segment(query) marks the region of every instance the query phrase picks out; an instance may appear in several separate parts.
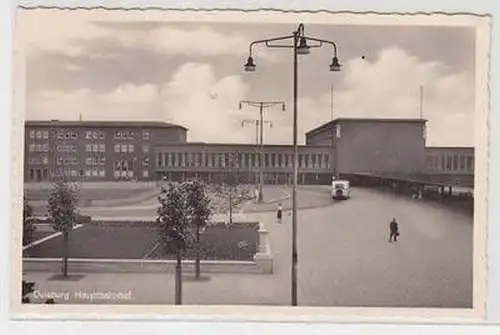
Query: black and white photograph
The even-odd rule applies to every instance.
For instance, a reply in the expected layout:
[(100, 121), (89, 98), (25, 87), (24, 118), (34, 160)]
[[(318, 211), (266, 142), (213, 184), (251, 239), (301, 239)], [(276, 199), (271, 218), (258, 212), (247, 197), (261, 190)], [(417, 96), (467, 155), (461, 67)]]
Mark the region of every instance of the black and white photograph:
[(387, 316), (420, 315), (482, 317), (485, 303), (486, 251), (489, 20), (479, 16), (430, 14), (405, 15), (220, 11), (18, 9), (15, 22), (13, 172), (12, 217), (12, 289), (17, 311), (63, 314), (68, 311), (153, 311), (176, 314), (195, 308), (196, 315), (217, 307), (230, 314), (314, 313), (328, 317), (357, 308)]

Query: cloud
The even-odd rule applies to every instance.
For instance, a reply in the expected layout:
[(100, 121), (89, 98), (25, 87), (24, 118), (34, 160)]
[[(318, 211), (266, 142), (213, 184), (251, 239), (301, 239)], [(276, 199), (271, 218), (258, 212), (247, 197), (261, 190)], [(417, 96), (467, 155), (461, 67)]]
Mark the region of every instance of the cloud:
[[(241, 127), (242, 119), (254, 119), (258, 117), (258, 109), (245, 107), (240, 111), (236, 109), (240, 100), (252, 98), (252, 86), (246, 82), (247, 77), (238, 75), (218, 76), (213, 64), (190, 62), (179, 66), (167, 82), (161, 85), (124, 83), (109, 92), (98, 94), (89, 90), (63, 91), (42, 91), (29, 101), (28, 118), (45, 118), (78, 119), (78, 112), (82, 112), (84, 119), (151, 120), (160, 120), (178, 123), (190, 129), (188, 137), (190, 141), (255, 143), (255, 127)], [(428, 119), (428, 145), (473, 145), (474, 99), (474, 78), (472, 73), (450, 73), (442, 64), (434, 62), (423, 62), (400, 49), (394, 47), (380, 51), (376, 59), (366, 60), (347, 60), (343, 68), (342, 77), (334, 88), (334, 107), (335, 117), (402, 118), (419, 118), (419, 84), (424, 86), (424, 101), (423, 110), (424, 118)], [(304, 143), (304, 133), (331, 119), (329, 90), (325, 89), (323, 93), (299, 99), (299, 143)], [(287, 101), (287, 109), (284, 113), (278, 108), (266, 110), (265, 119), (273, 121), (273, 128), (265, 131), (265, 143), (288, 144), (292, 143), (292, 101)], [(273, 79), (276, 86), (283, 85), (279, 77)]]
[[(343, 82), (334, 88), (334, 107), (335, 117), (399, 118), (416, 118), (420, 117), (419, 100), (419, 86), (424, 85), (423, 117), (428, 120), (428, 145), (473, 145), (474, 99), (474, 76), (470, 73), (448, 73), (446, 67), (437, 62), (423, 62), (395, 46), (380, 51), (377, 58), (373, 60), (356, 59), (347, 61), (343, 69)], [(301, 117), (300, 133), (303, 133), (331, 119), (330, 92), (325, 92), (316, 97), (301, 99), (300, 105)]]
[[(23, 25), (25, 42), (28, 46), (28, 52), (31, 56), (46, 52), (54, 52), (64, 54), (71, 57), (86, 56), (97, 58), (109, 58), (115, 56), (108, 51), (98, 50), (89, 48), (90, 43), (101, 41), (106, 45), (114, 44), (123, 48), (144, 49), (167, 55), (178, 55), (190, 57), (197, 56), (209, 56), (232, 55), (247, 57), (248, 49), (251, 38), (242, 32), (220, 32), (207, 25), (194, 25), (195, 29), (185, 29), (161, 26), (147, 30), (141, 29), (124, 29), (110, 28), (92, 23), (89, 19), (75, 15), (61, 15), (45, 17), (46, 13), (40, 15), (28, 16)], [(279, 54), (256, 50), (256, 54), (261, 58), (273, 62), (280, 60)], [(43, 29), (39, 28), (43, 25)]]
[(247, 95), (248, 87), (239, 76), (234, 75), (217, 78), (212, 65), (199, 63), (188, 63), (179, 67), (170, 80), (161, 87), (149, 84), (143, 85), (136, 85), (128, 83), (120, 85), (112, 91), (100, 94), (85, 89), (66, 92), (62, 91), (40, 91), (28, 105), (28, 119), (49, 119), (76, 120), (81, 112), (83, 119), (91, 120), (148, 120), (167, 121), (186, 126), (190, 129), (188, 136), (190, 141), (226, 142), (230, 141), (244, 143), (250, 140), (249, 135), (241, 126), (241, 119), (249, 116), (247, 111), (237, 111), (238, 102)]

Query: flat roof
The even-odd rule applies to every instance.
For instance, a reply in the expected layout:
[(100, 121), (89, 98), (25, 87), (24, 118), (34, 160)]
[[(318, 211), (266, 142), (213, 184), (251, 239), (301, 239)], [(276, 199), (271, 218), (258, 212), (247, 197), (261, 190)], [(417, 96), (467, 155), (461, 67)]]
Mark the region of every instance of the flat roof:
[(333, 120), (323, 124), (305, 133), (306, 136), (318, 131), (324, 129), (341, 122), (349, 122), (372, 123), (426, 123), (428, 120), (420, 118), (337, 118)]
[(44, 120), (25, 120), (25, 126), (40, 127), (85, 127), (108, 128), (131, 128), (180, 128), (185, 130), (189, 130), (182, 126), (175, 124), (167, 122), (153, 121), (78, 121)]
[(476, 148), (473, 146), (426, 146), (426, 149), (445, 150), (473, 150)]
[[(221, 143), (199, 142), (180, 142), (178, 143), (172, 143), (156, 145), (153, 147), (156, 149), (160, 149), (165, 147), (180, 146), (194, 147), (198, 146), (217, 147), (251, 148), (260, 147), (256, 144), (248, 143)], [(292, 148), (293, 146), (292, 144), (286, 145), (288, 144), (265, 144), (264, 147), (269, 148)], [(331, 150), (331, 145), (298, 145), (299, 148), (327, 148)]]

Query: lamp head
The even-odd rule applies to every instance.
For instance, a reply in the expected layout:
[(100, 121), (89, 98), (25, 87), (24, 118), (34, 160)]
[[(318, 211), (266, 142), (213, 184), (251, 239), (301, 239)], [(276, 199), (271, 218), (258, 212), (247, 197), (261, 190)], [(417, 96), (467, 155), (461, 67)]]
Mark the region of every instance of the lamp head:
[(341, 69), (341, 64), (340, 64), (338, 59), (336, 55), (335, 57), (332, 58), (332, 63), (330, 65), (330, 71), (337, 72), (339, 72)]
[(310, 48), (307, 44), (307, 41), (305, 37), (300, 37), (299, 42), (299, 44), (297, 48), (297, 54), (302, 55), (306, 55), (310, 53)]
[(254, 72), (256, 67), (255, 63), (254, 62), (253, 57), (249, 56), (247, 60), (247, 62), (244, 66), (245, 71), (248, 72)]
[(282, 104), (282, 111), (285, 111), (286, 109), (286, 108), (285, 104)]

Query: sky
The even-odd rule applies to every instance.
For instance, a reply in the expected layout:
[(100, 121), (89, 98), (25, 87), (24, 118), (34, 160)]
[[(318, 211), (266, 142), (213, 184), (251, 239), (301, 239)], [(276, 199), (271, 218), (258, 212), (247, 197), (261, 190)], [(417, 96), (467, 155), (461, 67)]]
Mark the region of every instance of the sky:
[[(265, 120), (271, 121), (272, 127), (266, 126), (263, 141), (267, 144), (291, 144), (293, 119), (292, 50), (258, 45), (254, 48), (256, 71), (252, 73), (244, 72), (243, 66), (248, 56), (249, 43), (255, 40), (290, 35), (296, 24), (121, 21), (96, 21), (81, 17), (74, 10), (64, 15), (57, 11), (47, 15), (30, 15), (23, 21), (26, 62), (26, 119), (94, 120), (148, 120), (172, 122), (188, 128), (188, 142), (255, 143), (255, 126), (241, 121), (258, 119), (258, 109), (243, 105), (239, 111), (239, 100), (269, 101), (285, 101), (286, 111), (277, 106), (265, 110)], [(472, 28), (428, 26), (371, 26), (307, 24), (304, 29), (307, 36), (334, 41), (337, 45), (342, 72), (329, 72), (333, 49), (328, 46), (311, 49), (311, 54), (299, 56), (298, 88), (298, 118), (299, 144), (304, 143), (306, 132), (332, 119), (331, 87), (333, 87), (333, 117), (404, 118), (420, 118), (419, 85), (423, 86), (423, 117), (428, 120), (427, 146), (473, 146), (475, 36)]]

